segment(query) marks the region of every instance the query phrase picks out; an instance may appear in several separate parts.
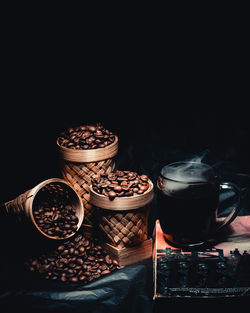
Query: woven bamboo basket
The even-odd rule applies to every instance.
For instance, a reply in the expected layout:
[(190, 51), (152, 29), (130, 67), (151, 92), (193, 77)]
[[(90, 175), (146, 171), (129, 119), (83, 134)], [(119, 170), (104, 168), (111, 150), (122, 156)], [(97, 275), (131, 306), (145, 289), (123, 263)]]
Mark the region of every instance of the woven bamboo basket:
[(148, 239), (148, 215), (150, 207), (150, 203), (153, 198), (153, 184), (150, 180), (149, 185), (149, 189), (143, 194), (130, 197), (117, 197), (113, 200), (111, 200), (106, 196), (99, 194), (93, 190), (92, 185), (90, 188), (90, 202), (96, 207), (97, 213), (98, 233), (102, 240), (117, 248), (123, 248), (132, 247), (140, 244)]
[[(24, 228), (29, 224), (31, 230), (36, 229), (41, 235), (51, 239), (65, 239), (70, 237), (74, 235), (79, 229), (83, 221), (84, 215), (84, 210), (82, 202), (80, 197), (75, 191), (68, 183), (61, 179), (56, 178), (52, 178), (42, 182), (31, 189), (25, 192), (14, 199), (5, 203), (4, 207), (8, 216), (18, 222), (22, 223)], [(35, 220), (33, 213), (33, 207), (35, 203), (37, 204), (48, 195), (51, 197), (56, 197), (57, 199), (61, 197), (66, 197), (74, 209), (78, 218), (78, 222), (76, 231), (63, 237), (53, 236), (53, 237), (47, 234), (40, 229)]]
[(68, 181), (71, 185), (78, 193), (81, 197), (84, 207), (84, 212), (85, 216), (84, 221), (85, 232), (92, 233), (94, 228), (95, 220), (95, 212), (92, 205), (89, 200), (90, 200), (89, 187), (91, 184), (91, 179), (93, 175), (97, 175), (105, 172), (109, 173), (114, 170), (115, 164), (114, 158), (118, 151), (118, 138), (119, 137), (115, 136), (115, 141), (111, 144), (103, 148), (92, 149), (84, 150), (76, 150), (68, 148), (61, 146), (57, 139), (57, 143), (61, 157), (61, 165), (62, 175), (64, 179)]

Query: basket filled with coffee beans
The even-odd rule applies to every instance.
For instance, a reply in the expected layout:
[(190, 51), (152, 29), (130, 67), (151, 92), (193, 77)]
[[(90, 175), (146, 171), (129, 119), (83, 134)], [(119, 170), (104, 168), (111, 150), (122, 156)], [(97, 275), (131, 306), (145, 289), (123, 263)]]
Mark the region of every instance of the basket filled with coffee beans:
[(13, 200), (6, 202), (4, 206), (9, 217), (19, 221), (22, 223), (23, 227), (30, 226), (30, 230), (36, 230), (44, 237), (52, 239), (65, 239), (71, 237), (78, 231), (82, 224), (84, 216), (84, 208), (80, 197), (68, 182), (57, 178), (52, 178), (42, 182), (33, 188), (20, 195)]
[(57, 143), (61, 157), (61, 166), (63, 178), (69, 182), (72, 186), (80, 195), (83, 202), (85, 213), (84, 225), (86, 232), (90, 234), (93, 232), (94, 220), (95, 220), (94, 213), (92, 206), (89, 201), (89, 187), (91, 183), (91, 177), (100, 173), (108, 173), (114, 170), (115, 164), (114, 158), (118, 151), (118, 137), (98, 123), (94, 125), (86, 125), (69, 128), (62, 132), (57, 139)]
[[(110, 173), (105, 173), (92, 177), (92, 184), (90, 188), (90, 200), (97, 211), (97, 223), (98, 235), (102, 242), (107, 243), (109, 248), (115, 253), (120, 253), (119, 249), (138, 248), (146, 241), (148, 241), (148, 215), (151, 202), (153, 198), (153, 184), (147, 175), (140, 175), (135, 172), (118, 170)], [(133, 249), (134, 252), (139, 251)], [(123, 265), (127, 265), (125, 262)]]

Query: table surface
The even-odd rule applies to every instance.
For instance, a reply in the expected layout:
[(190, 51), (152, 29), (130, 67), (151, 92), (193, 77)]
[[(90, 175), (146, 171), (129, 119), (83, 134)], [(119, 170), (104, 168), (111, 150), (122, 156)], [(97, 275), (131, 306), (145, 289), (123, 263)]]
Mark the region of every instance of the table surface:
[[(158, 311), (162, 308), (174, 306), (176, 308), (180, 304), (186, 303), (187, 299), (166, 299), (163, 304), (158, 301), (153, 302), (153, 263), (151, 258), (126, 267), (86, 285), (78, 284), (64, 284), (59, 282), (46, 280), (24, 270), (20, 264), (9, 262), (8, 266), (1, 266), (0, 271), (0, 302), (1, 312), (16, 312), (17, 308), (26, 312), (84, 312), (96, 312), (141, 312), (145, 313), (149, 312)], [(228, 234), (223, 234), (223, 242), (218, 243), (217, 248), (224, 249), (226, 255), (230, 250), (238, 247), (240, 252), (246, 249), (250, 251), (249, 231), (250, 227), (250, 216), (245, 217), (238, 217), (233, 223), (228, 231)], [(231, 301), (242, 303), (245, 299), (235, 297), (234, 299), (227, 299), (227, 305)], [(203, 299), (202, 305), (209, 300)], [(192, 305), (197, 304), (197, 300), (194, 300)], [(213, 303), (214, 299), (211, 299), (209, 303)]]

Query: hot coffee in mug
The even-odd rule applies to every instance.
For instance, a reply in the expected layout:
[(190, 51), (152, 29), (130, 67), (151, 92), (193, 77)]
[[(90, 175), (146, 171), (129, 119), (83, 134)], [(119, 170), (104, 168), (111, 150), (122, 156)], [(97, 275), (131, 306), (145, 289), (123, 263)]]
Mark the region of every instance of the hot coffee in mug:
[(234, 191), (237, 195), (239, 204), (240, 194), (238, 187), (231, 183), (220, 183), (219, 178), (214, 169), (205, 163), (197, 162), (176, 162), (163, 167), (157, 182), (158, 196), (158, 204), (160, 224), (167, 240), (174, 245), (186, 246), (190, 246), (202, 244), (207, 240), (218, 230), (232, 222), (239, 210), (239, 205), (235, 207), (228, 217), (218, 226), (217, 214), (219, 201), (219, 195), (221, 190), (229, 189)]

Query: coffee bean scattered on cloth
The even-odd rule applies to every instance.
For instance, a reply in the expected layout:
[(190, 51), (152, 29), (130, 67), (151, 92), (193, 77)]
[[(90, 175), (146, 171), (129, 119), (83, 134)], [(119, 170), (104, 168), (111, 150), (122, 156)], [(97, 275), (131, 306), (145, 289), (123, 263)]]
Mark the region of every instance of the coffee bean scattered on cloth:
[(83, 235), (79, 234), (73, 239), (68, 240), (57, 246), (57, 248), (47, 253), (44, 253), (37, 257), (30, 258), (25, 264), (30, 271), (39, 273), (47, 279), (58, 280), (65, 282), (78, 283), (76, 282), (87, 283), (121, 268), (116, 260), (113, 260), (107, 252), (100, 246), (96, 240), (86, 239)]
[(145, 193), (149, 187), (149, 179), (147, 175), (139, 175), (138, 173), (130, 171), (124, 171), (118, 170), (109, 174), (105, 173), (98, 175), (92, 176), (92, 187), (94, 191), (100, 194), (107, 196), (111, 201), (116, 197), (123, 197), (138, 195)]

